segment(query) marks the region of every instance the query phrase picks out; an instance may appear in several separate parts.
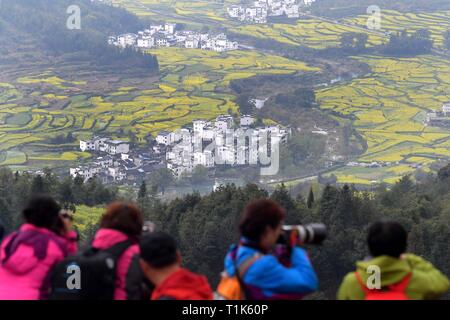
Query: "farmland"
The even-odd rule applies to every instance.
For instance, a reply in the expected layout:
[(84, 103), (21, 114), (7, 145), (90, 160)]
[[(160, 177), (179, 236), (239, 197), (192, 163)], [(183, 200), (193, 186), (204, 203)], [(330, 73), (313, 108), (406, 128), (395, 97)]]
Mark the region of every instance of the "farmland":
[(443, 103), (449, 100), (450, 88), (450, 79), (448, 75), (450, 71), (449, 60), (432, 56), (421, 56), (414, 58), (406, 58), (398, 59), (373, 56), (364, 56), (356, 59), (366, 62), (372, 67), (373, 73), (367, 77), (356, 79), (350, 83), (322, 90), (316, 93), (323, 109), (331, 109), (345, 115), (353, 115), (356, 119), (353, 124), (366, 141), (368, 148), (358, 161), (370, 163), (374, 161), (386, 163), (390, 163), (386, 168), (374, 170), (366, 169), (343, 169), (337, 172), (338, 181), (342, 182), (369, 183), (373, 180), (380, 180), (390, 182), (397, 177), (415, 170), (409, 165), (414, 163), (423, 165), (426, 171), (432, 161), (440, 159), (450, 160), (449, 137), (448, 130), (424, 126), (425, 112), (440, 109)]
[[(92, 92), (90, 80), (68, 80), (49, 71), (17, 78), (9, 83), (2, 83), (0, 87), (0, 120), (3, 124), (0, 129), (0, 164), (22, 169), (46, 166), (66, 166), (70, 163), (88, 158), (90, 154), (75, 151), (78, 139), (90, 137), (94, 133), (106, 132), (113, 137), (127, 140), (132, 139), (139, 143), (143, 143), (151, 136), (162, 130), (173, 130), (186, 124), (199, 117), (210, 119), (218, 115), (231, 111), (236, 112), (237, 108), (229, 86), (231, 80), (246, 78), (261, 74), (288, 74), (300, 72), (315, 72), (320, 71), (301, 62), (249, 51), (236, 51), (223, 54), (199, 50), (189, 50), (176, 48), (149, 51), (157, 55), (161, 68), (160, 80), (136, 85), (127, 85), (120, 81), (113, 87), (103, 92)], [(55, 136), (71, 133), (76, 139), (61, 144), (52, 141)]]
[[(391, 10), (382, 10), (381, 15), (380, 27), (381, 27), (380, 31), (387, 32), (398, 32), (406, 29), (410, 33), (411, 33), (424, 28), (428, 29), (434, 42), (437, 47), (443, 47), (443, 35), (450, 27), (450, 11), (446, 11), (430, 13), (402, 13)], [(364, 15), (358, 17), (343, 19), (344, 22), (361, 26), (366, 27), (368, 17)]]
[(200, 27), (205, 24), (222, 24), (227, 22), (225, 7), (234, 4), (239, 3), (239, 0), (227, 0), (220, 2), (204, 0), (184, 0), (180, 1), (168, 0), (113, 0), (114, 3), (123, 7), (141, 17), (150, 19), (156, 21), (164, 21), (178, 23), (185, 23), (194, 26)]
[[(292, 45), (300, 45), (316, 49), (323, 49), (329, 47), (338, 47), (340, 42), (340, 37), (343, 33), (350, 32), (361, 32), (360, 30), (351, 27), (338, 25), (328, 22), (312, 19), (302, 19), (292, 24), (284, 24), (276, 23), (268, 25), (248, 25), (229, 28), (232, 32), (264, 39), (269, 39)], [(383, 37), (373, 34), (368, 34), (368, 46), (378, 45), (384, 42)]]
[[(237, 111), (236, 97), (230, 88), (230, 81), (261, 75), (307, 73), (318, 73), (324, 71), (300, 61), (283, 58), (281, 50), (271, 49), (271, 55), (264, 51), (234, 51), (225, 53), (179, 48), (159, 48), (147, 51), (158, 57), (160, 72), (159, 77), (107, 76), (107, 82), (73, 68), (68, 72), (61, 72), (52, 66), (27, 66), (0, 78), (0, 165), (7, 165), (15, 169), (32, 169), (44, 167), (64, 168), (91, 157), (88, 153), (79, 152), (77, 148), (78, 139), (90, 137), (94, 133), (106, 133), (112, 137), (144, 144), (160, 130), (172, 130), (191, 122), (195, 118), (213, 118), (219, 114)], [(398, 58), (378, 56), (370, 50), (370, 54), (351, 57), (347, 60), (368, 64), (372, 70), (368, 75), (315, 90), (318, 104), (323, 111), (332, 111), (338, 123), (351, 122), (368, 148), (353, 161), (365, 163), (377, 162), (385, 164), (382, 168), (345, 167), (332, 172), (340, 183), (352, 183), (368, 185), (375, 181), (393, 182), (406, 173), (413, 173), (418, 166), (427, 173), (435, 162), (450, 160), (450, 142), (448, 130), (424, 126), (425, 112), (441, 109), (443, 103), (450, 99), (450, 59), (441, 55), (426, 55), (413, 58)], [(343, 18), (337, 23), (306, 17), (284, 23), (271, 23), (267, 25), (242, 24), (227, 17), (225, 8), (239, 0), (212, 1), (208, 0), (183, 1), (161, 0), (114, 0), (119, 4), (149, 22), (175, 22), (197, 30), (207, 27), (211, 30), (240, 35), (244, 39), (270, 39), (283, 44), (321, 49), (339, 46), (341, 34), (348, 32), (364, 32), (367, 20), (365, 15)], [(429, 29), (436, 47), (442, 49), (444, 32), (450, 28), (450, 12), (403, 13), (382, 9), (381, 32), (394, 32), (406, 29), (410, 32), (423, 28)], [(369, 47), (383, 43), (388, 38), (367, 31)], [(321, 61), (316, 65), (342, 64), (331, 60), (327, 62)], [(262, 87), (266, 91), (278, 91), (271, 87)], [(308, 57), (309, 62), (316, 62), (312, 57)], [(63, 142), (54, 139), (63, 136)]]

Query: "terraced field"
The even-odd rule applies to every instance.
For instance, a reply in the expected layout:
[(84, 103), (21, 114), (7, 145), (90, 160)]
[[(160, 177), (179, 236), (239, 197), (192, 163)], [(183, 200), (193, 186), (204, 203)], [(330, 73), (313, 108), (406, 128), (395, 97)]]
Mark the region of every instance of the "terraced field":
[(427, 168), (429, 164), (439, 159), (450, 160), (450, 136), (448, 130), (424, 126), (425, 112), (440, 109), (443, 103), (450, 100), (450, 60), (433, 56), (422, 56), (415, 58), (396, 59), (371, 56), (355, 58), (369, 64), (374, 72), (370, 76), (354, 80), (350, 83), (322, 90), (316, 93), (323, 109), (331, 109), (347, 116), (355, 117), (354, 125), (368, 143), (368, 150), (359, 158), (360, 162), (389, 162), (388, 167), (376, 170), (364, 168), (353, 169), (347, 168), (337, 172), (339, 180), (348, 182), (369, 183), (373, 180), (382, 180), (386, 182), (390, 182), (405, 173), (414, 171), (410, 164), (420, 164)]
[[(254, 24), (242, 25), (228, 16), (226, 12), (226, 7), (240, 2), (240, 0), (227, 0), (222, 2), (202, 0), (186, 1), (160, 0), (115, 0), (115, 2), (140, 16), (162, 21), (161, 20), (179, 23), (186, 23), (190, 25), (200, 27), (206, 24), (218, 27), (225, 27), (231, 32), (255, 37), (263, 39), (271, 39), (283, 43), (295, 45), (303, 45), (313, 48), (322, 49), (326, 47), (336, 47), (339, 43), (340, 36), (346, 32), (361, 32), (361, 30), (352, 27), (342, 26), (327, 22), (311, 19), (301, 19), (296, 22), (289, 24), (273, 23), (275, 24), (262, 25)], [(369, 37), (368, 45), (376, 45), (381, 44), (384, 38), (374, 34), (368, 33)]]
[(141, 17), (145, 17), (153, 20), (178, 23), (186, 23), (192, 26), (196, 26), (201, 27), (205, 24), (213, 24), (217, 23), (222, 24), (227, 22), (226, 7), (240, 2), (240, 0), (208, 1), (208, 0), (144, 0), (113, 0), (114, 3), (123, 7)]
[[(425, 28), (431, 32), (433, 41), (437, 47), (443, 47), (443, 34), (450, 29), (450, 11), (437, 12), (431, 13), (422, 13), (418, 14), (414, 13), (402, 13), (390, 10), (382, 10), (381, 15), (381, 31), (386, 32), (396, 32), (406, 30), (410, 33)], [(359, 16), (359, 17), (343, 20), (344, 22), (361, 26), (366, 28), (367, 16)]]
[[(166, 48), (148, 51), (158, 56), (161, 68), (161, 77), (159, 82), (131, 85), (118, 81), (115, 87), (93, 94), (89, 92), (90, 82), (66, 80), (49, 71), (0, 83), (0, 164), (24, 169), (47, 165), (56, 166), (88, 158), (89, 154), (76, 151), (76, 140), (65, 144), (55, 143), (51, 140), (57, 135), (71, 133), (77, 138), (89, 137), (94, 132), (108, 132), (112, 137), (124, 139), (135, 136), (139, 143), (159, 131), (175, 129), (199, 117), (210, 118), (237, 108), (229, 87), (230, 80), (252, 77), (259, 74), (309, 72), (319, 71), (300, 62), (249, 51), (237, 51), (221, 54), (206, 51)], [(426, 111), (440, 109), (443, 102), (450, 100), (450, 59), (431, 55), (414, 58), (397, 59), (373, 56), (353, 57), (370, 65), (373, 71), (369, 76), (318, 91), (317, 96), (322, 108), (332, 110), (354, 119), (354, 125), (367, 143), (367, 151), (356, 161), (365, 162), (380, 162), (386, 165), (382, 168), (346, 167), (335, 172), (339, 182), (369, 184), (375, 181), (394, 182), (403, 174), (415, 171), (418, 164), (426, 171), (436, 160), (450, 160), (450, 142), (448, 130), (426, 127), (424, 121)], [(225, 8), (238, 0), (213, 1), (207, 0), (115, 0), (114, 2), (141, 16), (156, 21), (170, 21), (200, 28), (205, 26), (226, 28), (232, 32), (294, 45), (302, 45), (314, 48), (336, 47), (342, 34), (349, 31), (360, 32), (366, 27), (367, 15), (344, 19), (339, 22), (355, 27), (312, 19), (301, 19), (292, 24), (240, 25), (226, 16)], [(450, 12), (415, 14), (382, 10), (381, 31), (386, 32), (406, 29), (410, 32), (422, 28), (429, 29), (437, 47), (442, 46), (444, 31), (450, 28)], [(369, 32), (369, 46), (386, 42), (386, 38)]]
[[(340, 38), (343, 33), (350, 32), (362, 32), (361, 30), (346, 26), (343, 26), (319, 20), (309, 19), (302, 19), (293, 24), (280, 24), (278, 23), (266, 25), (248, 25), (229, 28), (230, 30), (237, 33), (264, 39), (269, 39), (288, 44), (306, 46), (311, 48), (320, 49), (339, 46), (340, 42)], [(369, 46), (378, 45), (384, 42), (384, 37), (368, 33), (369, 38), (368, 43)]]
[[(248, 51), (235, 51), (223, 54), (208, 51), (171, 48), (150, 51), (158, 56), (161, 69), (161, 82), (144, 84), (139, 88), (131, 86), (119, 86), (99, 95), (81, 93), (89, 92), (90, 82), (64, 80), (49, 72), (37, 75), (18, 78), (13, 82), (0, 84), (0, 150), (3, 154), (0, 158), (0, 165), (21, 166), (17, 168), (25, 168), (36, 165), (60, 165), (89, 157), (87, 153), (75, 152), (78, 138), (90, 137), (93, 132), (108, 132), (113, 138), (130, 139), (132, 133), (142, 144), (149, 135), (153, 135), (162, 130), (173, 130), (190, 122), (195, 118), (213, 118), (230, 110), (236, 111), (237, 107), (229, 87), (230, 80), (250, 77), (259, 74), (281, 74), (301, 72), (315, 72), (319, 70), (297, 61)], [(73, 142), (65, 144), (51, 142), (56, 136), (70, 133), (77, 139)]]

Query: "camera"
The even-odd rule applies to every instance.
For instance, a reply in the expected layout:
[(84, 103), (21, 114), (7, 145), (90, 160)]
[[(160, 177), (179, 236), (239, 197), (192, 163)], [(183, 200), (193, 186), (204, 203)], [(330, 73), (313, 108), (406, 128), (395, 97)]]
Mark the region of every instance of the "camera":
[(145, 221), (143, 225), (142, 232), (145, 233), (151, 233), (155, 231), (155, 224), (153, 222), (149, 221)]
[(311, 223), (313, 224), (301, 225), (286, 225), (282, 227), (283, 232), (278, 242), (292, 246), (305, 244), (320, 245), (326, 239), (327, 235), (327, 229), (325, 225), (320, 223)]

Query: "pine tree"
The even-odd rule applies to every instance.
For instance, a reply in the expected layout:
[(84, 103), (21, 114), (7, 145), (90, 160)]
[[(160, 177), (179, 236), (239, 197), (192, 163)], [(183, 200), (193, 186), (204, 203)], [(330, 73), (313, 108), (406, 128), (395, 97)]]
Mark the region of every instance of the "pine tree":
[(308, 196), (307, 202), (307, 206), (310, 210), (313, 207), (315, 200), (312, 186), (311, 186)]
[(138, 194), (137, 200), (139, 206), (142, 211), (145, 211), (146, 207), (147, 199), (147, 189), (145, 181), (143, 181), (139, 189)]

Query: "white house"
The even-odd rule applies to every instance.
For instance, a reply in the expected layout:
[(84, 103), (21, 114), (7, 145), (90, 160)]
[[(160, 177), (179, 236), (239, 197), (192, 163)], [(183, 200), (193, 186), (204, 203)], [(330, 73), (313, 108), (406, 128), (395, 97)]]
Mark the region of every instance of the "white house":
[(142, 48), (151, 48), (154, 46), (155, 42), (154, 43), (154, 38), (149, 36), (144, 36), (140, 38), (138, 38), (137, 43), (137, 47)]
[(203, 152), (194, 152), (193, 157), (193, 166), (201, 165), (208, 168), (213, 167), (214, 167), (214, 157), (211, 150), (206, 150)]
[(193, 131), (195, 132), (202, 133), (204, 128), (207, 124), (208, 122), (206, 120), (200, 119), (195, 119), (197, 120), (193, 120)]
[(106, 168), (113, 165), (113, 158), (109, 156), (105, 156), (107, 157), (99, 157), (95, 160), (93, 164), (96, 166), (104, 168)]
[(168, 42), (166, 38), (162, 37), (156, 37), (154, 41), (155, 41), (155, 45), (159, 47), (166, 47), (168, 46)]
[(215, 132), (214, 128), (210, 125), (208, 125), (204, 127), (202, 131), (202, 136), (203, 140), (210, 141), (212, 141), (215, 137)]
[(70, 168), (70, 175), (74, 178), (78, 176), (82, 177), (85, 181), (93, 177), (98, 174), (102, 171), (102, 168), (100, 167), (79, 167), (75, 168)]
[(160, 131), (157, 136), (156, 139), (156, 140), (158, 144), (169, 145), (170, 143), (170, 135), (171, 133), (167, 131)]
[(118, 167), (109, 167), (108, 170), (108, 175), (112, 177), (115, 181), (119, 181), (123, 180), (126, 176), (126, 174)]
[(164, 29), (166, 32), (170, 34), (174, 34), (175, 33), (176, 25), (175, 23), (166, 23)]
[(216, 161), (218, 164), (222, 164), (235, 165), (236, 161), (235, 149), (234, 146), (218, 146), (216, 149), (217, 152), (216, 157)]
[(106, 152), (112, 155), (114, 155), (124, 153), (129, 153), (129, 143), (123, 141), (117, 140), (108, 140), (102, 143), (104, 144), (101, 147), (101, 151), (102, 149)]
[(292, 5), (285, 8), (285, 12), (288, 18), (299, 18), (300, 16), (299, 6), (297, 5)]
[(117, 38), (117, 42), (119, 46), (124, 48), (128, 46), (134, 46), (136, 42), (137, 36), (136, 34), (128, 33), (126, 34), (121, 35)]
[(255, 121), (255, 120), (252, 116), (248, 115), (242, 115), (240, 118), (240, 125), (243, 126), (248, 126), (252, 125)]
[(446, 102), (448, 103), (443, 104), (442, 111), (444, 114), (444, 116), (446, 116), (450, 115), (450, 102)]
[(80, 140), (80, 150), (84, 152), (84, 151), (95, 150), (95, 145), (94, 141), (90, 140)]
[(227, 8), (227, 11), (230, 17), (234, 18), (238, 18), (239, 17), (244, 13), (244, 9), (240, 6), (232, 6)]
[(221, 115), (216, 118), (215, 124), (216, 130), (223, 132), (227, 130), (227, 129), (231, 129), (233, 125), (233, 119), (231, 116), (227, 115)]
[(195, 49), (199, 47), (199, 39), (195, 37), (188, 37), (185, 42), (185, 47), (189, 49)]

